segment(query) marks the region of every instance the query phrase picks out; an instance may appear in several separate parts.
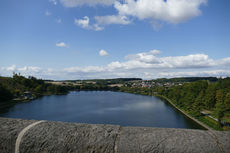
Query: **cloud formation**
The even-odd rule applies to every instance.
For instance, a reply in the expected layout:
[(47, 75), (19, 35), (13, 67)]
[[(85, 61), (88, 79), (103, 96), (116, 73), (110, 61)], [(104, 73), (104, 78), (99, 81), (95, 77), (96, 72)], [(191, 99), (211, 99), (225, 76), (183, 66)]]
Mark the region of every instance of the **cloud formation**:
[(81, 19), (75, 19), (74, 22), (76, 25), (81, 27), (85, 29), (91, 30), (100, 31), (104, 29), (105, 28), (101, 27), (97, 24), (90, 25), (90, 20), (88, 16), (85, 16)]
[(91, 6), (100, 5), (107, 5), (105, 6), (113, 5), (114, 9), (118, 12), (117, 14), (100, 16), (94, 16), (94, 24), (90, 25), (89, 22), (89, 18), (86, 16), (82, 19), (75, 20), (77, 24), (83, 28), (90, 30), (94, 30), (98, 31), (103, 30), (105, 25), (116, 24), (127, 25), (131, 23), (134, 19), (143, 20), (148, 20), (153, 26), (155, 30), (159, 30), (162, 26), (163, 22), (173, 24), (177, 24), (188, 20), (202, 14), (201, 6), (207, 4), (207, 0), (121, 0), (65, 0), (61, 0), (62, 4), (67, 7), (75, 7), (87, 4), (87, 5)]
[(200, 6), (207, 3), (207, 0), (166, 0), (168, 1), (160, 0), (125, 0), (125, 2), (123, 3), (116, 1), (114, 6), (119, 13), (120, 15), (124, 15), (131, 16), (138, 18), (140, 20), (146, 19), (155, 20), (159, 20), (174, 24), (182, 22), (192, 18), (200, 15), (201, 13)]
[(89, 29), (89, 24), (90, 20), (88, 16), (85, 16), (81, 19), (75, 19), (74, 22), (75, 24), (82, 27), (82, 28)]
[(60, 47), (67, 47), (66, 43), (62, 42), (60, 42), (55, 44), (57, 45), (55, 46)]
[[(153, 51), (139, 53), (137, 54), (125, 56), (128, 61), (124, 62), (113, 62), (109, 64), (110, 68), (117, 69), (118, 69), (122, 68), (127, 70), (136, 69), (184, 69), (188, 69), (197, 68), (195, 69), (213, 67), (219, 65), (221, 65), (225, 59), (219, 60), (221, 61), (216, 61), (212, 59), (210, 59), (208, 55), (202, 54), (193, 54), (185, 56), (177, 56), (159, 57), (155, 55), (160, 54), (160, 51), (156, 50), (151, 50)], [(227, 63), (226, 61), (223, 63)]]
[(75, 25), (80, 26), (82, 28), (89, 30), (100, 31), (104, 29), (104, 26), (112, 24), (117, 24), (126, 25), (131, 23), (131, 21), (125, 16), (120, 16), (113, 15), (109, 16), (95, 16), (94, 18), (96, 22), (94, 24), (90, 24), (90, 18), (87, 16), (85, 16), (81, 19), (75, 19), (74, 21)]
[[(224, 77), (226, 76), (230, 76), (230, 57), (215, 60), (211, 58), (205, 54), (192, 54), (184, 56), (173, 56), (161, 57), (158, 55), (162, 52), (158, 50), (152, 50), (148, 52), (143, 52), (131, 55), (125, 57), (126, 61), (122, 62), (118, 61), (114, 61), (106, 65), (102, 66), (96, 66), (74, 67), (70, 67), (62, 69), (47, 69), (34, 66), (17, 67), (16, 65), (5, 67), (0, 68), (0, 75), (12, 75), (12, 72), (19, 72), (23, 75), (31, 75), (48, 79), (82, 79), (105, 78), (130, 77), (137, 77), (146, 79), (150, 79), (166, 77), (166, 78), (175, 77), (201, 76), (220, 76)], [(101, 49), (101, 55), (105, 56), (107, 52)]]
[(107, 16), (95, 16), (96, 23), (99, 25), (106, 25), (115, 24), (119, 24), (126, 25), (131, 23), (131, 21), (127, 18), (129, 17), (118, 15), (109, 15)]
[(102, 49), (102, 50), (99, 51), (99, 55), (102, 56), (108, 56), (109, 55), (106, 51)]

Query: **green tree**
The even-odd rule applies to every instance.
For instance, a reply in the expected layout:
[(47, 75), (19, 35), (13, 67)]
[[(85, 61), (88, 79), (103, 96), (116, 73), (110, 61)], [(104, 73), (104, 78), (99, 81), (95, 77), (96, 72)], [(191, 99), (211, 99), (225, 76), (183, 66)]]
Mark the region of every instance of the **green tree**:
[(215, 110), (217, 115), (219, 126), (221, 126), (221, 120), (224, 115), (224, 95), (222, 90), (217, 90), (216, 95), (216, 109)]
[(43, 91), (43, 86), (42, 85), (38, 85), (34, 90), (35, 92), (41, 94)]
[(10, 100), (13, 98), (13, 94), (10, 92), (11, 91), (6, 88), (1, 84), (0, 85), (0, 102), (2, 102)]
[(224, 101), (225, 111), (230, 111), (230, 92), (228, 93), (227, 93)]
[(215, 107), (216, 101), (216, 89), (215, 84), (210, 84), (205, 92), (206, 93), (205, 95), (205, 99), (204, 97), (205, 101), (204, 100), (205, 104), (205, 105), (207, 109), (211, 109)]
[(200, 116), (200, 112), (201, 110), (204, 106), (203, 107), (204, 103), (204, 98), (203, 100), (204, 96), (204, 91), (202, 90), (199, 94), (195, 100), (195, 102), (193, 104), (193, 111), (194, 113), (197, 117)]

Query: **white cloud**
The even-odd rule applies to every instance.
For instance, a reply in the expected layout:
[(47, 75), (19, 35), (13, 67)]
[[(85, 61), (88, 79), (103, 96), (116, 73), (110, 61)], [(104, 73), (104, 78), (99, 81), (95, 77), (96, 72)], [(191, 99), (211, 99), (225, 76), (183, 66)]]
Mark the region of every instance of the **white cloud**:
[(59, 80), (68, 79), (85, 79), (106, 78), (131, 77), (137, 77), (147, 79), (162, 78), (183, 77), (206, 77), (210, 76), (217, 77), (225, 77), (230, 76), (230, 70), (224, 69), (200, 70), (189, 70), (185, 71), (183, 70), (179, 71), (173, 70), (156, 71), (149, 69), (146, 70), (142, 69), (141, 71), (139, 70), (132, 71), (128, 70), (122, 70), (110, 71), (105, 67), (96, 66), (78, 67), (73, 67), (62, 69), (46, 69), (38, 67), (28, 66), (24, 66), (26, 67), (16, 68), (16, 70), (12, 71), (7, 70), (7, 68), (1, 68), (0, 71), (1, 76), (12, 76), (13, 72), (20, 73), (21, 75), (28, 76), (34, 76), (39, 78), (48, 79), (61, 79)]
[(155, 50), (157, 49), (149, 51), (149, 54), (156, 55), (161, 54), (161, 51), (159, 50)]
[(90, 24), (90, 20), (88, 16), (86, 16), (82, 19), (75, 19), (75, 24), (84, 28), (90, 30), (100, 31), (104, 29), (104, 26), (114, 24), (129, 25), (134, 19), (145, 20), (149, 20), (155, 30), (159, 30), (163, 25), (164, 22), (175, 24), (183, 22), (202, 14), (200, 7), (206, 4), (208, 0), (150, 0), (60, 0), (63, 5), (67, 7), (76, 7), (84, 5), (92, 6), (101, 5), (110, 6), (111, 4), (115, 8), (118, 13), (114, 15), (94, 16), (95, 22), (92, 24)]
[(69, 73), (95, 73), (104, 72), (105, 70), (105, 68), (104, 67), (94, 66), (89, 66), (85, 67), (74, 67), (66, 68), (63, 70)]
[(89, 29), (90, 26), (89, 25), (90, 20), (88, 16), (84, 16), (86, 17), (83, 17), (83, 19), (75, 19), (74, 22), (75, 24), (82, 27), (82, 28)]
[[(128, 77), (138, 77), (146, 79), (160, 78), (164, 77), (168, 78), (173, 77), (178, 77), (201, 76), (210, 76), (223, 77), (230, 76), (230, 72), (229, 68), (230, 64), (230, 57), (219, 59), (211, 59), (208, 55), (204, 54), (192, 54), (184, 56), (169, 56), (163, 57), (158, 55), (162, 52), (158, 50), (152, 50), (148, 52), (143, 52), (131, 55), (126, 56), (125, 61), (114, 61), (106, 65), (98, 66), (92, 66), (78, 67), (80, 66), (73, 67), (69, 67), (61, 69), (43, 68), (32, 66), (16, 67), (18, 66), (14, 65), (7, 67), (0, 67), (0, 74), (4, 76), (12, 75), (12, 72), (20, 73), (27, 76), (32, 75), (37, 77), (41, 77), (47, 79), (82, 79), (105, 78)], [(102, 50), (99, 52), (102, 56), (109, 55), (106, 51)]]
[(106, 16), (95, 16), (96, 23), (99, 25), (103, 25), (118, 24), (124, 24), (122, 25), (130, 24), (131, 22), (126, 16), (114, 15), (110, 15)]
[(116, 0), (114, 7), (116, 8), (120, 15), (123, 15), (136, 17), (141, 20), (145, 19), (166, 21), (166, 22), (175, 24), (181, 22), (185, 21), (192, 18), (200, 15), (201, 13), (200, 6), (207, 3), (207, 0), (168, 0), (166, 1), (162, 0), (125, 0), (124, 4), (117, 1)]
[(16, 69), (16, 65), (13, 65), (8, 67), (5, 69), (8, 71), (15, 71)]
[(158, 58), (154, 56), (159, 54), (162, 52), (158, 50), (150, 50), (152, 51), (140, 53), (132, 55), (129, 55), (125, 57), (125, 58), (129, 60), (133, 60), (147, 63), (158, 63), (160, 62)]
[(47, 10), (46, 9), (45, 15), (47, 16), (51, 16), (51, 12), (50, 12)]
[(18, 70), (16, 71), (23, 72), (30, 72), (39, 73), (42, 69), (39, 67), (29, 66), (25, 66), (21, 68), (16, 69)]
[(106, 51), (102, 49), (102, 50), (99, 51), (99, 55), (102, 56), (108, 56), (109, 55)]
[(103, 5), (108, 6), (113, 4), (116, 0), (60, 0), (61, 3), (66, 7), (76, 7), (84, 5), (92, 6), (99, 5)]
[(52, 4), (57, 5), (57, 0), (49, 0), (49, 2), (54, 3)]
[(88, 16), (86, 16), (81, 19), (75, 19), (74, 22), (76, 25), (81, 27), (85, 29), (99, 31), (103, 30), (104, 28), (99, 26), (98, 24), (90, 25), (90, 20)]
[(221, 65), (230, 67), (230, 57), (222, 59), (219, 61), (220, 66)]
[(148, 68), (157, 69), (180, 69), (199, 68), (206, 68), (214, 66), (216, 66), (216, 62), (212, 59), (209, 58), (208, 55), (202, 54), (197, 54), (184, 56), (166, 57), (158, 57), (152, 54), (150, 53), (152, 52), (148, 52), (146, 53), (140, 53), (133, 55), (129, 55), (125, 58), (129, 60), (127, 61), (119, 64), (121, 65), (126, 69)]
[(55, 46), (60, 47), (67, 47), (66, 43), (62, 42), (60, 42), (55, 44), (57, 45)]
[(95, 24), (90, 24), (90, 18), (87, 16), (85, 16), (81, 19), (75, 19), (74, 22), (76, 25), (81, 27), (85, 29), (97, 31), (99, 31), (103, 30), (105, 25), (116, 24), (121, 24), (125, 25), (131, 23), (131, 21), (125, 16), (118, 16), (113, 15), (109, 16), (95, 16), (94, 18), (95, 20)]
[(105, 28), (97, 24), (94, 24), (91, 29), (95, 30), (96, 31), (101, 31)]
[(167, 57), (161, 58), (163, 64), (168, 65), (170, 66), (168, 67), (179, 68), (201, 68), (214, 66), (216, 64), (213, 59), (211, 59), (207, 56), (209, 55), (201, 54), (196, 54), (192, 55), (184, 56), (171, 57)]
[(5, 76), (9, 76), (13, 74), (14, 73), (20, 73), (21, 75), (28, 76), (37, 76), (41, 74), (41, 75), (46, 73), (43, 72), (43, 69), (39, 67), (31, 66), (26, 66), (19, 68), (15, 65), (11, 65), (13, 66), (6, 67), (2, 67), (0, 73), (1, 75)]

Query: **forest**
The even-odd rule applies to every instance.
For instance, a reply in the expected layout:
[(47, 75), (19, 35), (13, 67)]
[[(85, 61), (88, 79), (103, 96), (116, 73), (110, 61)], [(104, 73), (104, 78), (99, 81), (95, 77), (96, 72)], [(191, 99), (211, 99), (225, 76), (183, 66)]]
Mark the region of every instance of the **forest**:
[(24, 92), (29, 91), (33, 94), (34, 97), (38, 97), (43, 95), (54, 94), (64, 94), (71, 90), (71, 87), (65, 86), (61, 86), (50, 84), (45, 83), (45, 81), (41, 79), (37, 79), (37, 78), (31, 76), (27, 78), (18, 74), (14, 74), (12, 78), (8, 77), (0, 77), (0, 102), (3, 102), (11, 100), (14, 98), (17, 98), (21, 96)]
[[(83, 81), (83, 85), (74, 85), (67, 83), (70, 81), (65, 81), (68, 82), (63, 84), (65, 85), (56, 85), (51, 83), (47, 83), (45, 80), (34, 78), (36, 77), (30, 76), (27, 79), (26, 77), (19, 74), (14, 74), (13, 77), (0, 77), (0, 102), (6, 102), (11, 100), (20, 98), (25, 92), (29, 92), (32, 93), (34, 98), (36, 98), (44, 95), (59, 94), (66, 94), (70, 91), (77, 90), (75, 91), (86, 90), (109, 90), (116, 91), (120, 89), (117, 87), (111, 87), (107, 85), (111, 83), (122, 83), (126, 81), (133, 80), (128, 78), (123, 79), (119, 79), (99, 80), (95, 80), (98, 81), (94, 84), (90, 83), (85, 83), (89, 80)], [(51, 81), (53, 80), (48, 80)]]

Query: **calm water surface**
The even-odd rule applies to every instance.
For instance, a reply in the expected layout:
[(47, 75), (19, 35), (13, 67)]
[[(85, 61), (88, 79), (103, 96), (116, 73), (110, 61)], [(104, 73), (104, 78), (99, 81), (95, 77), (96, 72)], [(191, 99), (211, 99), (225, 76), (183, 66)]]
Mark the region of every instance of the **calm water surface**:
[(100, 124), (116, 124), (124, 126), (136, 126), (157, 127), (178, 128), (182, 128), (203, 129), (198, 124), (186, 117), (166, 102), (156, 97), (139, 95), (132, 94), (119, 92), (103, 91), (82, 91), (78, 92), (72, 92), (67, 95), (63, 95), (59, 96), (55, 95), (51, 96), (45, 96), (39, 99), (26, 103), (20, 103), (10, 108), (8, 112), (0, 114), (1, 117), (20, 118), (25, 119), (46, 120), (59, 121), (72, 122)]

